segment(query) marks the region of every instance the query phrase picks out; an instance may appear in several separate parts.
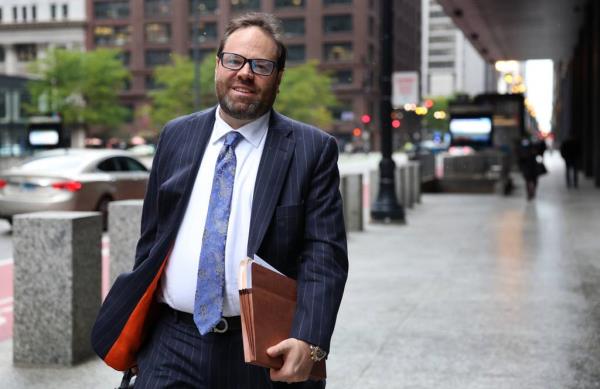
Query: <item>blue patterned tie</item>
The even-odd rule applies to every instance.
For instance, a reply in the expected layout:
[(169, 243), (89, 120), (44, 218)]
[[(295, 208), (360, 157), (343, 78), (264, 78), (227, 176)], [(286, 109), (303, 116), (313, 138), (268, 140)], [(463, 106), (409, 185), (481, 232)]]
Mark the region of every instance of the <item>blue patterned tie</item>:
[(225, 272), (225, 249), (236, 166), (236, 157), (234, 151), (235, 146), (244, 137), (238, 132), (230, 132), (226, 135), (223, 147), (220, 151), (217, 159), (203, 237), (199, 264), (194, 307), (194, 322), (202, 335), (210, 332), (222, 317), (222, 312)]

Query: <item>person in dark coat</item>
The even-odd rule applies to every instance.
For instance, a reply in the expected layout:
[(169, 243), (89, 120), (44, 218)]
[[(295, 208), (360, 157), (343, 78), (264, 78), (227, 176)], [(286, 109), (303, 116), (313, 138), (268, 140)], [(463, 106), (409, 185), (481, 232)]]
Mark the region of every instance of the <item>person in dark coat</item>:
[(560, 150), (561, 155), (565, 161), (566, 167), (566, 182), (567, 188), (578, 188), (578, 170), (580, 150), (580, 145), (577, 139), (572, 138), (568, 138), (563, 141), (561, 145)]
[(526, 183), (527, 200), (531, 200), (535, 198), (539, 176), (545, 173), (545, 168), (542, 161), (537, 160), (543, 158), (546, 147), (544, 142), (535, 142), (528, 139), (523, 139), (520, 143), (517, 152), (519, 167)]

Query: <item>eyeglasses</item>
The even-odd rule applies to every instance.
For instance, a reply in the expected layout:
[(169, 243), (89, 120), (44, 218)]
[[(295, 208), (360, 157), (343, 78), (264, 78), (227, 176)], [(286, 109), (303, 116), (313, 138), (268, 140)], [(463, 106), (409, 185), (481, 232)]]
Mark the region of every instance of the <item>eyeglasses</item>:
[(240, 55), (233, 53), (225, 52), (221, 52), (219, 56), (221, 64), (226, 68), (232, 70), (239, 70), (243, 68), (247, 62), (250, 64), (251, 71), (255, 74), (263, 76), (267, 76), (271, 75), (273, 71), (276, 67), (276, 63), (273, 61), (265, 59), (248, 59)]

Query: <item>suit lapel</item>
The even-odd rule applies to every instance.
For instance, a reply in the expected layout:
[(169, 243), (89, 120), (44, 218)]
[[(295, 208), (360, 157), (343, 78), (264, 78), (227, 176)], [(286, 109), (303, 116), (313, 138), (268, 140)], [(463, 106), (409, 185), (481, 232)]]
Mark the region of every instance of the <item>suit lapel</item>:
[(280, 115), (272, 111), (270, 125), (256, 178), (252, 207), (248, 247), (248, 256), (254, 255), (258, 250), (272, 218), (281, 191), (284, 183), (294, 149), (294, 139), (290, 136), (291, 128)]

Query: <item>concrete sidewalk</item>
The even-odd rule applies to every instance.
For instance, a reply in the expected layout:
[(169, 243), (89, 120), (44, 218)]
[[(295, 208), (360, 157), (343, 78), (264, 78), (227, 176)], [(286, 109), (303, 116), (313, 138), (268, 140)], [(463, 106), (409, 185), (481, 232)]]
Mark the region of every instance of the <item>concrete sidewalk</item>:
[[(590, 181), (583, 181), (578, 191), (568, 191), (564, 188), (562, 164), (556, 153), (549, 161), (550, 174), (541, 179), (538, 198), (527, 204), (520, 180), (517, 192), (511, 198), (494, 195), (424, 195), (422, 204), (407, 212), (408, 225), (371, 225), (363, 232), (349, 235), (350, 274), (328, 362), (329, 389), (406, 388), (440, 389), (515, 388), (531, 389), (600, 387), (600, 272), (600, 190), (593, 188)], [(0, 382), (7, 388), (111, 388), (117, 386), (121, 376), (96, 360), (65, 369), (18, 368), (11, 366), (11, 341), (0, 342)]]

